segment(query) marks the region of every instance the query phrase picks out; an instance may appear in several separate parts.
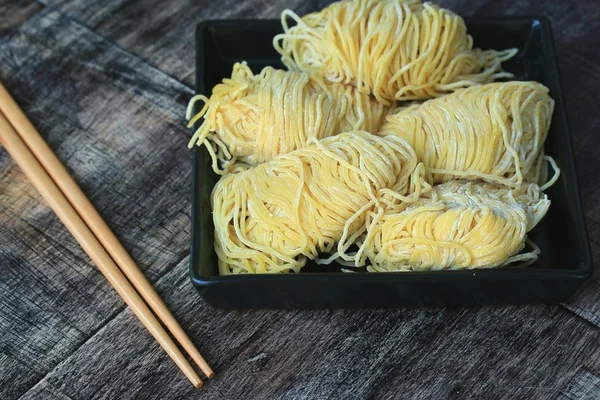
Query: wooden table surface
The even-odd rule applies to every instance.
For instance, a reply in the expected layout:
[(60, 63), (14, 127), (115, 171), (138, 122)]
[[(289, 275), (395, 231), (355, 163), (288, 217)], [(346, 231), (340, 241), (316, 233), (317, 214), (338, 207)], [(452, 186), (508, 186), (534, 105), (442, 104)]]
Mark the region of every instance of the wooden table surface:
[(283, 4), (302, 10), (319, 7), (319, 2), (247, 0), (243, 1), (75, 0), (0, 0), (0, 77), (155, 286), (217, 374), (202, 390), (194, 390), (97, 270), (3, 149), (0, 153), (0, 399), (159, 399), (182, 398), (223, 399), (353, 399), (421, 398), (600, 399), (600, 118), (600, 8), (597, 1), (478, 0), (474, 1), (442, 0), (438, 3), (464, 15), (545, 15), (552, 23), (573, 135), (586, 217), (596, 268), (595, 276), (566, 304), (462, 309), (283, 311), (225, 311), (211, 308), (195, 293), (187, 274), (190, 233), (191, 152), (186, 147), (190, 133), (183, 122), (186, 105), (193, 92), (195, 24), (207, 18), (276, 18)]

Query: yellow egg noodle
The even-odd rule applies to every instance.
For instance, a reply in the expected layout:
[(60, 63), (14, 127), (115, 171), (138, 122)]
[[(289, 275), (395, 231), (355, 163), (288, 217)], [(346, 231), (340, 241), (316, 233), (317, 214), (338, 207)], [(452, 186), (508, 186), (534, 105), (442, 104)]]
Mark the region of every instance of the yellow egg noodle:
[(415, 198), (419, 196), (419, 189), (411, 185), (411, 181), (419, 181), (416, 154), (402, 139), (395, 137), (382, 138), (365, 132), (352, 132), (318, 140), (312, 138), (309, 146), (276, 157), (268, 162), (242, 172), (224, 175), (216, 185), (212, 195), (213, 220), (215, 227), (215, 249), (219, 259), (220, 274), (298, 272), (309, 258), (314, 259), (320, 252), (328, 252), (342, 239), (356, 240), (356, 232), (363, 233), (366, 213), (375, 208), (378, 191), (388, 188), (401, 194), (414, 193)]
[[(260, 74), (254, 75), (245, 62), (234, 64), (232, 76), (214, 87), (210, 99), (202, 95), (195, 96), (190, 102), (187, 115), (190, 127), (204, 117), (203, 121), (191, 140), (189, 146), (205, 144), (212, 158), (214, 171), (221, 175), (237, 168), (241, 169), (268, 161), (276, 156), (304, 147), (310, 138), (322, 138), (349, 131), (360, 130), (375, 132), (383, 121), (387, 108), (354, 88), (338, 84), (326, 83), (322, 79), (310, 76), (304, 73), (279, 70), (269, 67), (264, 68)], [(204, 107), (192, 118), (193, 107), (197, 101), (204, 101)]]
[[(550, 202), (537, 184), (529, 184), (513, 189), (500, 185), (462, 181), (451, 181), (436, 186), (415, 203), (389, 208), (382, 212), (369, 211), (366, 222), (368, 233), (357, 240), (359, 251), (351, 255), (341, 254), (344, 260), (354, 262), (356, 266), (365, 266), (367, 258), (371, 264), (366, 268), (371, 272), (382, 272), (486, 268), (493, 268), (519, 261), (534, 261), (540, 250), (533, 244), (533, 251), (520, 253), (525, 246), (526, 234), (541, 220), (548, 210)], [(350, 243), (340, 243), (341, 247), (347, 249)]]
[[(547, 212), (551, 202), (543, 192), (558, 179), (560, 170), (552, 158), (544, 154), (544, 144), (551, 122), (554, 104), (546, 87), (536, 82), (490, 82), (513, 76), (501, 70), (501, 63), (516, 55), (516, 48), (500, 51), (475, 49), (462, 18), (443, 8), (416, 0), (344, 0), (301, 18), (287, 9), (281, 14), (284, 33), (275, 37), (273, 43), (290, 72), (267, 67), (255, 76), (245, 62), (235, 64), (231, 76), (213, 88), (210, 98), (197, 94), (188, 105), (189, 127), (201, 121), (189, 145), (206, 145), (215, 173), (223, 175), (212, 191), (211, 202), (220, 274), (300, 272), (308, 260), (366, 268), (370, 272), (382, 272), (495, 268), (518, 262), (529, 264), (536, 260), (540, 249), (526, 237)], [(204, 102), (202, 109), (192, 116), (198, 100)], [(288, 17), (296, 21), (296, 26), (288, 27)], [(548, 180), (549, 165), (555, 174)]]
[[(511, 78), (512, 74), (502, 71), (501, 63), (516, 55), (517, 49), (510, 49), (501, 51), (473, 49), (473, 39), (467, 32), (463, 19), (450, 11), (429, 3), (412, 0), (346, 0), (333, 3), (323, 10), (300, 17), (290, 10), (285, 10), (281, 16), (284, 33), (276, 36), (273, 43), (275, 48), (282, 56), (282, 60), (289, 69), (305, 71), (315, 75), (324, 75), (327, 80), (356, 86), (362, 93), (372, 94), (381, 104), (390, 105), (396, 100), (426, 99), (440, 96), (460, 88), (482, 83), (488, 83), (502, 77)], [(297, 24), (291, 28), (288, 24), (287, 18), (293, 19)]]
[[(554, 103), (545, 86), (535, 82), (506, 82), (475, 86), (457, 91), (449, 95), (396, 111), (392, 110), (378, 133), (383, 136), (393, 134), (405, 139), (414, 149), (426, 168), (428, 182), (433, 184), (459, 178), (479, 179), (517, 187), (525, 181), (538, 182), (545, 178), (542, 173), (543, 147), (550, 126)], [(556, 180), (557, 174), (547, 186)]]

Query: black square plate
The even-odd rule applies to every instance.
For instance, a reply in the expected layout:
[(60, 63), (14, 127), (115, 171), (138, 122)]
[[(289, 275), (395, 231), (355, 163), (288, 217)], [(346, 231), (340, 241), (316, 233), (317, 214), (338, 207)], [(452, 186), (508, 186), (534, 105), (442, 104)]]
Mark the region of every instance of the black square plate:
[[(342, 273), (339, 265), (320, 267), (310, 263), (298, 274), (219, 276), (216, 255), (213, 248), (213, 225), (210, 203), (211, 191), (218, 177), (212, 171), (208, 154), (203, 147), (195, 147), (193, 158), (192, 232), (190, 270), (192, 282), (210, 305), (222, 308), (346, 308), (420, 306), (460, 306), (490, 304), (554, 303), (566, 300), (592, 273), (592, 261), (577, 182), (571, 139), (554, 52), (551, 29), (547, 19), (531, 17), (502, 17), (498, 18), (465, 18), (467, 27), (477, 47), (497, 49), (517, 47), (520, 53), (512, 60), (504, 64), (505, 69), (514, 73), (517, 80), (535, 80), (547, 86), (556, 103), (551, 127), (546, 144), (546, 152), (555, 158), (561, 170), (561, 177), (547, 192), (552, 203), (548, 214), (529, 235), (541, 248), (540, 260), (526, 268), (512, 267), (488, 270), (386, 273)], [(272, 46), (272, 38), (282, 30), (278, 20), (221, 20), (199, 23), (196, 33), (197, 67), (196, 76), (197, 92), (209, 95), (214, 85), (230, 75), (234, 63), (245, 60), (256, 74), (265, 66), (284, 68)]]

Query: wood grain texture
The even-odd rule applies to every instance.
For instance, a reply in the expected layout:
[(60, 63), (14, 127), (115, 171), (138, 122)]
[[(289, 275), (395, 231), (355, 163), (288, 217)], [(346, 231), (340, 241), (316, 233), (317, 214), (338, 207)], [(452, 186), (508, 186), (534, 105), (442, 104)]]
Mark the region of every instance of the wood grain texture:
[(20, 26), (24, 22), (33, 15), (41, 10), (44, 7), (39, 2), (32, 0), (22, 0), (18, 1), (12, 0), (0, 0), (0, 36), (4, 36)]
[[(250, 398), (330, 399), (431, 398), (600, 399), (600, 203), (600, 142), (597, 106), (600, 95), (600, 59), (598, 55), (600, 10), (594, 1), (551, 2), (496, 0), (475, 1), (443, 0), (437, 2), (464, 15), (545, 14), (553, 24), (560, 69), (573, 132), (581, 187), (596, 269), (594, 279), (564, 305), (462, 309), (335, 311), (221, 311), (207, 306), (194, 291), (187, 277), (191, 157), (185, 146), (189, 134), (183, 127), (183, 112), (192, 91), (168, 74), (191, 86), (194, 68), (193, 29), (199, 20), (211, 18), (273, 18), (284, 5), (304, 12), (321, 6), (327, 1), (209, 1), (103, 0), (94, 3), (80, 0), (42, 0), (62, 12), (42, 11), (36, 3), (0, 0), (0, 77), (62, 160), (157, 288), (218, 375), (200, 391), (195, 391), (115, 294), (4, 152), (0, 150), (0, 381), (0, 399), (149, 399), (194, 398), (223, 399)], [(111, 40), (166, 72), (158, 69), (112, 44)]]
[[(188, 254), (189, 216), (190, 155), (186, 147), (188, 136), (182, 118), (191, 90), (103, 39), (86, 28), (55, 12), (44, 11), (32, 18), (18, 30), (0, 39), (0, 78), (67, 167), (146, 274), (153, 282)], [(12, 398), (26, 390), (124, 308), (122, 302), (17, 168), (4, 150), (0, 150), (0, 310), (0, 332), (1, 340), (0, 398)]]
[[(396, 398), (419, 399), (473, 398), (540, 399), (556, 398), (561, 393), (575, 393), (575, 386), (590, 386), (579, 376), (582, 365), (588, 372), (588, 380), (600, 375), (600, 330), (558, 306), (545, 306), (457, 309), (381, 310), (359, 311), (342, 310), (316, 311), (226, 311), (214, 309), (199, 301), (187, 278), (187, 258), (157, 282), (157, 288), (213, 365), (217, 375), (200, 391), (194, 391), (163, 354), (155, 349), (129, 310), (125, 310), (43, 379), (22, 399), (36, 399), (40, 389), (47, 390), (48, 386), (70, 398), (103, 399), (125, 398), (154, 399), (180, 398), (187, 399), (380, 399)], [(116, 350), (113, 357), (107, 355), (109, 349)]]
[(597, 376), (584, 369), (576, 374), (566, 388), (561, 391), (558, 397), (561, 400), (594, 400), (600, 398), (600, 378)]

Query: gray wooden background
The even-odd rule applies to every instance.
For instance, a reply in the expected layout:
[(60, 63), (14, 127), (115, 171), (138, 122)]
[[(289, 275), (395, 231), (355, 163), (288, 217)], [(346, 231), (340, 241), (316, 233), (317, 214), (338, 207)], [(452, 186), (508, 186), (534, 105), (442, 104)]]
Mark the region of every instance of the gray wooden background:
[[(195, 391), (126, 307), (4, 151), (0, 148), (0, 399), (160, 399), (183, 398), (222, 399), (359, 399), (415, 398), (600, 399), (600, 269), (597, 261), (595, 277), (571, 301), (557, 306), (494, 307), (447, 309), (351, 311), (224, 311), (211, 308), (194, 292), (187, 275), (190, 208), (191, 155), (186, 146), (190, 132), (185, 129), (183, 116), (194, 85), (194, 27), (200, 20), (219, 18), (275, 18), (283, 6), (304, 10), (319, 7), (320, 2), (247, 0), (243, 1), (75, 0), (0, 0), (0, 78), (72, 173), (120, 239), (146, 273), (215, 370), (217, 377)], [(600, 89), (600, 6), (597, 1), (473, 0), (442, 0), (438, 3), (464, 15), (546, 15), (552, 22), (574, 138), (587, 223), (595, 259), (600, 261), (600, 123), (598, 118)]]

